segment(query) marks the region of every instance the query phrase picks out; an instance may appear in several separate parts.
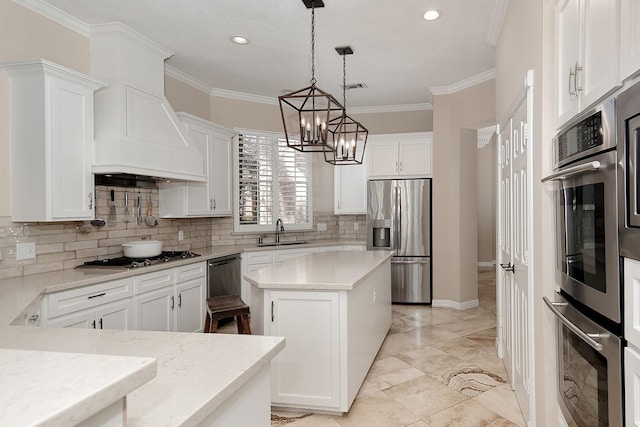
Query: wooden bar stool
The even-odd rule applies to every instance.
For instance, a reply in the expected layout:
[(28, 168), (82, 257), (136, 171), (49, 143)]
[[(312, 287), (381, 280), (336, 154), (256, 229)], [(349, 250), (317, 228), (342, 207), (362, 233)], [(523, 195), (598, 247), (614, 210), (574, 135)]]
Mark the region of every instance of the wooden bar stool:
[(206, 299), (206, 303), (207, 313), (204, 328), (204, 333), (213, 333), (217, 332), (218, 320), (225, 318), (236, 317), (237, 328), (239, 334), (251, 334), (250, 323), (249, 321), (250, 309), (238, 295), (225, 295), (223, 296), (211, 297)]

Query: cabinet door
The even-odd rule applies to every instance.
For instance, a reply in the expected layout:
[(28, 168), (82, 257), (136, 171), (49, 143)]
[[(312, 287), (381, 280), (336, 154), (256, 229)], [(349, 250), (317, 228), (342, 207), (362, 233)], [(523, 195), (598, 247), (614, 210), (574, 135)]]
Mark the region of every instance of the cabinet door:
[(397, 145), (395, 141), (373, 141), (368, 143), (366, 149), (367, 150), (369, 178), (388, 177), (396, 177), (398, 168)]
[(556, 77), (556, 94), (557, 98), (556, 102), (558, 125), (562, 124), (579, 112), (579, 105), (575, 77), (575, 67), (580, 63), (580, 0), (561, 0), (556, 9), (556, 62), (557, 66)]
[(421, 139), (413, 141), (401, 141), (398, 145), (398, 174), (404, 177), (431, 177), (431, 141)]
[(334, 167), (334, 214), (366, 214), (366, 161), (361, 165), (354, 165), (338, 166)]
[[(47, 195), (51, 196), (51, 219), (93, 219), (94, 213), (92, 204), (94, 185), (92, 170), (93, 152), (93, 90), (68, 81), (48, 78), (51, 90), (51, 123), (49, 127), (51, 146), (45, 155), (50, 156), (48, 169), (50, 174)], [(14, 167), (29, 167), (26, 165), (14, 165)], [(28, 193), (23, 197), (29, 197)]]
[(135, 298), (135, 330), (164, 331), (174, 331), (173, 312), (175, 308), (175, 300), (173, 287), (167, 287), (154, 292), (150, 292), (140, 295)]
[(624, 258), (624, 334), (625, 338), (633, 345), (640, 348), (640, 262), (629, 258)]
[(212, 139), (211, 132), (207, 129), (191, 123), (186, 123), (187, 130), (195, 146), (202, 155), (205, 174), (209, 179), (205, 182), (191, 182), (185, 183), (186, 187), (186, 215), (190, 216), (207, 215), (211, 215), (211, 205), (210, 207), (212, 173), (211, 166), (211, 149)]
[(96, 312), (93, 308), (89, 310), (85, 310), (47, 320), (46, 325), (47, 327), (66, 328), (74, 328), (91, 329), (95, 328), (96, 316)]
[(274, 358), (271, 364), (272, 374), (272, 405), (285, 404), (320, 406), (327, 408), (339, 406), (340, 360), (341, 351), (340, 344), (339, 292), (305, 292), (271, 291), (265, 299), (270, 307), (265, 307), (265, 323), (266, 335), (286, 337), (286, 348)]
[(106, 329), (129, 330), (133, 329), (133, 316), (134, 306), (132, 298), (126, 300), (98, 307), (96, 311), (96, 328), (101, 329)]
[(621, 42), (620, 46), (621, 64), (621, 80), (636, 75), (640, 69), (640, 27), (637, 25), (640, 20), (640, 2), (637, 0), (621, 0)]
[(626, 426), (633, 427), (640, 426), (640, 355), (637, 349), (628, 346), (624, 351), (624, 362), (625, 372), (624, 376), (625, 388), (625, 410)]
[(580, 91), (580, 110), (586, 109), (608, 93), (614, 90), (619, 84), (619, 70), (620, 22), (619, 18), (620, 6), (619, 0), (583, 0), (582, 7), (582, 17), (584, 24), (584, 29), (582, 33), (583, 47), (583, 56), (580, 62), (584, 70), (577, 73), (578, 79), (577, 84)]
[(231, 192), (230, 188), (231, 182), (230, 176), (231, 172), (230, 163), (231, 165), (231, 148), (230, 139), (222, 135), (217, 135), (214, 133), (212, 141), (212, 152), (211, 159), (212, 163), (211, 178), (211, 202), (212, 212), (214, 216), (229, 216), (232, 214), (231, 203)]
[(204, 324), (205, 285), (205, 278), (199, 278), (188, 282), (176, 285), (176, 328), (177, 332), (202, 332)]

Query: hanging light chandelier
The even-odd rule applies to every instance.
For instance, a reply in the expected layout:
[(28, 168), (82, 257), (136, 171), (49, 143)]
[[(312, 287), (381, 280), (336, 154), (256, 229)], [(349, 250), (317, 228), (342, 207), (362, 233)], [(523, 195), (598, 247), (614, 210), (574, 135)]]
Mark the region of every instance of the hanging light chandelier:
[(345, 108), (340, 116), (333, 118), (329, 123), (329, 130), (332, 136), (332, 151), (324, 151), (325, 161), (334, 165), (353, 165), (362, 164), (368, 134), (368, 130), (357, 121), (348, 116), (346, 112), (346, 55), (351, 55), (354, 51), (348, 46), (343, 47), (336, 47), (335, 49), (343, 58), (343, 104)]
[(278, 97), (287, 144), (291, 148), (304, 152), (328, 152), (333, 150), (332, 144), (328, 139), (328, 125), (333, 118), (340, 115), (344, 112), (344, 107), (330, 94), (316, 87), (315, 70), (315, 7), (324, 7), (323, 0), (302, 0), (306, 7), (311, 9), (311, 28), (312, 62), (310, 86)]

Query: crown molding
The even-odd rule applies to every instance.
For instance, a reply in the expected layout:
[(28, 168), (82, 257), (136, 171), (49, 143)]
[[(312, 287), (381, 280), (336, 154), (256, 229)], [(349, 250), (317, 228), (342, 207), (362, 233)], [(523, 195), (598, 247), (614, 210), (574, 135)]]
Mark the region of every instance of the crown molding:
[(424, 111), (433, 109), (433, 105), (430, 103), (420, 103), (418, 104), (387, 105), (363, 107), (349, 107), (349, 113), (357, 114), (376, 113), (408, 112), (411, 111)]
[(477, 148), (480, 149), (486, 146), (490, 142), (492, 137), (496, 131), (496, 125), (483, 128), (477, 130)]
[(491, 46), (496, 47), (499, 36), (501, 32), (508, 8), (509, 0), (497, 0), (494, 7), (493, 14), (486, 40)]
[(493, 69), (489, 70), (448, 86), (430, 87), (429, 89), (433, 95), (446, 95), (454, 93), (474, 86), (483, 82), (495, 79), (496, 75), (496, 71), (494, 67)]
[(165, 75), (173, 78), (198, 90), (207, 94), (210, 94), (213, 89), (210, 85), (183, 72), (179, 70), (172, 66), (165, 63)]
[(90, 25), (41, 0), (12, 0), (16, 3), (55, 22), (68, 28), (86, 37), (90, 37)]
[(212, 96), (222, 97), (224, 98), (237, 100), (271, 105), (279, 105), (277, 98), (270, 97), (240, 92), (216, 88), (212, 88), (209, 94)]
[(166, 59), (174, 55), (174, 52), (168, 49), (145, 36), (132, 29), (126, 25), (120, 22), (112, 22), (108, 23), (94, 24), (90, 25), (90, 33), (91, 37), (104, 37), (108, 38), (119, 37), (124, 37), (135, 44), (143, 46), (148, 49), (156, 52), (161, 55)]

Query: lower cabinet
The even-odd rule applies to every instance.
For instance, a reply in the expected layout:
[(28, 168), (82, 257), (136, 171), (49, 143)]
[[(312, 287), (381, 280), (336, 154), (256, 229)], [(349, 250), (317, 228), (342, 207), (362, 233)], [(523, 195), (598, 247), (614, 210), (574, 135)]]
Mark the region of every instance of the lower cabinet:
[(133, 302), (129, 299), (99, 306), (96, 308), (84, 310), (51, 319), (47, 322), (47, 326), (53, 327), (74, 328), (112, 329), (125, 330), (132, 329), (133, 321)]
[(173, 331), (173, 317), (172, 313), (175, 302), (173, 289), (173, 285), (162, 289), (142, 294), (135, 297), (136, 326), (136, 330), (153, 331)]
[(272, 322), (266, 324), (267, 328), (265, 335), (286, 337), (286, 348), (272, 362), (272, 403), (276, 405), (298, 405), (316, 407), (338, 408), (340, 403), (340, 315), (339, 292), (270, 291), (266, 299), (272, 302)]
[(205, 277), (202, 277), (182, 284), (176, 285), (175, 290), (176, 294), (175, 296), (176, 300), (175, 305), (176, 331), (181, 332), (203, 332), (204, 323)]
[(626, 425), (630, 427), (633, 426), (640, 426), (640, 354), (637, 349), (628, 346), (624, 351), (625, 383), (625, 401)]

